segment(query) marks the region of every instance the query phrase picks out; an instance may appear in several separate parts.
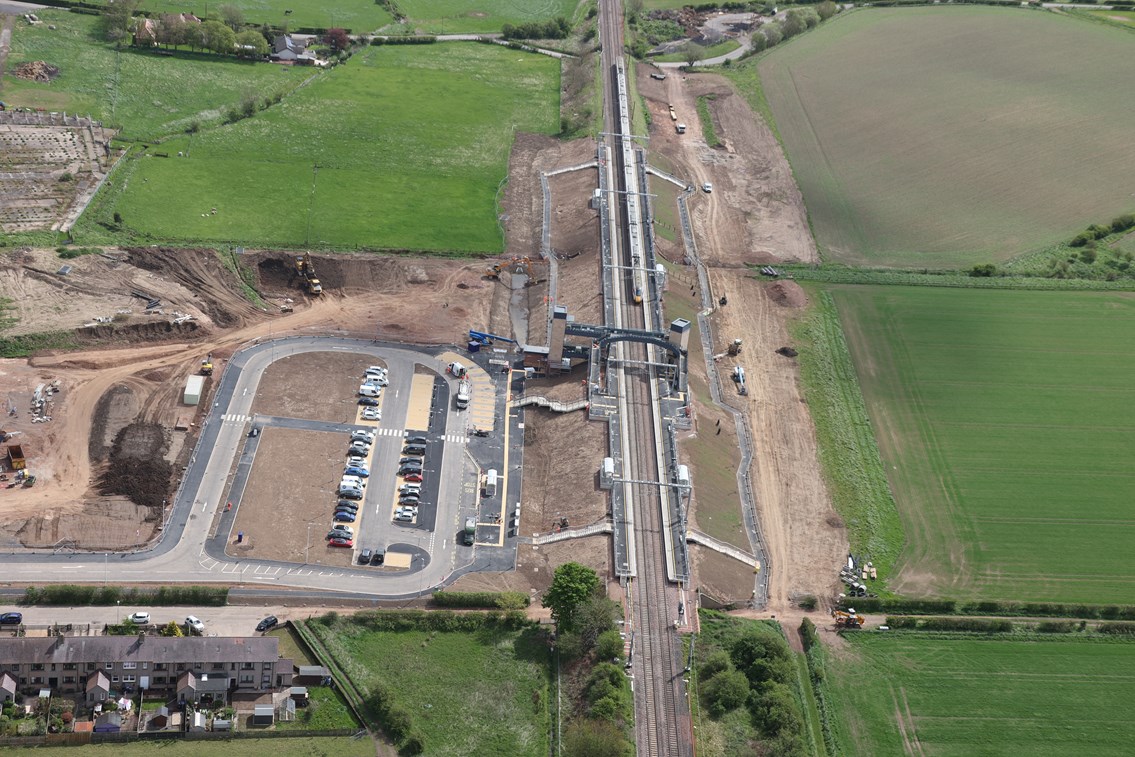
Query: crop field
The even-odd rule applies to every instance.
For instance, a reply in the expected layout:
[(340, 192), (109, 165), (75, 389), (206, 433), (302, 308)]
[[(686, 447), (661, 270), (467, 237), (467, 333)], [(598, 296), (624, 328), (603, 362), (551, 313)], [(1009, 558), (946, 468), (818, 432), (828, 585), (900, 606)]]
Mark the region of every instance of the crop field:
[(364, 692), (381, 683), (391, 694), (393, 703), (409, 713), (415, 731), (420, 731), (428, 755), (500, 755), (541, 757), (549, 752), (548, 650), (536, 630), (511, 631), (485, 628), (477, 632), (411, 631), (375, 631), (343, 618), (328, 626), (321, 621), (306, 624)]
[(545, 21), (561, 16), (571, 20), (580, 0), (398, 0), (398, 6), (408, 19), (407, 24), (414, 30), (429, 33), (475, 33), (500, 31), (505, 22), (514, 24)]
[(962, 599), (990, 599), (1123, 604), (1130, 601), (1135, 585), (1130, 548), (1135, 521), (1135, 473), (1129, 465), (1135, 429), (1135, 298), (1130, 293), (1044, 292), (856, 286), (832, 288), (907, 539), (891, 589), (908, 594), (935, 594)]
[(961, 757), (1028, 754), (1037, 757), (1089, 754), (1099, 757), (1130, 754), (1135, 725), (1129, 716), (1129, 703), (1135, 699), (1135, 642), (1066, 637), (1036, 640), (1006, 638), (940, 637), (904, 633), (884, 634), (866, 632), (846, 637), (850, 649), (838, 655), (828, 655), (828, 701), (836, 715), (833, 729), (842, 754), (871, 755), (934, 755), (938, 757)]
[(169, 158), (138, 157), (115, 178), (114, 196), (100, 206), (102, 215), (120, 212), (128, 228), (157, 239), (223, 241), (294, 246), (390, 248), (498, 252), (504, 247), (497, 219), (497, 192), (506, 175), (509, 152), (515, 130), (552, 134), (558, 130), (559, 61), (489, 45), (452, 43), (443, 45), (371, 47), (355, 55), (348, 65), (336, 68), (269, 109), (237, 123), (166, 141), (160, 148)]
[[(91, 116), (109, 126), (120, 126), (123, 138), (149, 140), (184, 130), (191, 122), (217, 119), (222, 109), (240, 101), (243, 94), (250, 91), (261, 97), (291, 90), (312, 72), (288, 67), (244, 62), (203, 55), (184, 54), (168, 57), (126, 48), (120, 52), (95, 37), (96, 17), (44, 9), (38, 13), (45, 23), (33, 27), (19, 22), (13, 29), (11, 50), (4, 79), (4, 101), (11, 107), (24, 106)], [(22, 62), (41, 60), (60, 68), (60, 75), (49, 84), (26, 81), (10, 74)]]
[(276, 26), (287, 24), (290, 29), (306, 28), (347, 28), (356, 34), (370, 32), (388, 24), (394, 19), (376, 0), (230, 0), (207, 2), (203, 0), (141, 0), (141, 9), (158, 13), (190, 13), (200, 18), (221, 19), (220, 7), (229, 5), (241, 11), (246, 22), (257, 24), (269, 23)]
[(1005, 260), (1068, 238), (1088, 224), (1133, 210), (1129, 178), (1135, 171), (1135, 141), (1130, 139), (1130, 125), (1135, 122), (1135, 99), (1121, 95), (1135, 78), (1135, 38), (1119, 28), (1038, 11), (967, 6), (857, 10), (773, 50), (759, 65), (760, 79), (807, 206), (818, 242), (831, 258), (844, 262), (919, 267), (949, 267)]

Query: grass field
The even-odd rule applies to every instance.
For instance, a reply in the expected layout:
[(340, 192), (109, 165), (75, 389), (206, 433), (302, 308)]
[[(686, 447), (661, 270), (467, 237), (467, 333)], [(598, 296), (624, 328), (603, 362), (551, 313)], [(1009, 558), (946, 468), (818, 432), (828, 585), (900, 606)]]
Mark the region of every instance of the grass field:
[(1094, 10), (1084, 11), (1090, 15), (1129, 26), (1135, 27), (1135, 11), (1116, 10)]
[(1121, 29), (1042, 12), (970, 6), (857, 10), (777, 48), (759, 63), (760, 78), (810, 214), (817, 240), (829, 256), (844, 262), (912, 266), (950, 266), (1004, 260), (1073, 235), (1089, 223), (1133, 210), (1129, 178), (1135, 171), (1135, 141), (1130, 139), (1130, 125), (1135, 122), (1135, 98), (1121, 95), (1135, 78), (1135, 38)]
[[(185, 129), (193, 120), (206, 121), (217, 118), (223, 108), (239, 101), (244, 93), (251, 92), (263, 96), (292, 89), (311, 73), (307, 70), (221, 59), (215, 56), (185, 54), (169, 57), (128, 49), (118, 52), (95, 36), (95, 17), (52, 10), (38, 11), (45, 24), (34, 26), (15, 24), (4, 83), (4, 100), (10, 107), (24, 106), (91, 115), (109, 125), (120, 125), (124, 138), (152, 140)], [(58, 78), (48, 85), (18, 79), (10, 74), (18, 64), (33, 60), (43, 60), (62, 69)]]
[(1135, 430), (1135, 298), (1129, 293), (1077, 293), (850, 286), (832, 289), (908, 540), (892, 588), (898, 592), (968, 598), (1123, 604), (1130, 601), (1135, 584), (1130, 548), (1135, 521), (1135, 474), (1129, 464)]
[(74, 746), (22, 748), (5, 747), (5, 753), (22, 757), (74, 757), (77, 753), (85, 757), (200, 757), (204, 754), (223, 754), (227, 757), (264, 757), (265, 753), (277, 757), (375, 757), (375, 743), (369, 738), (355, 739), (348, 737), (328, 737), (324, 738), (305, 738), (237, 739), (214, 742), (204, 745), (198, 741), (148, 741), (87, 745), (78, 750)]
[[(739, 48), (740, 44), (736, 40), (728, 39), (713, 45), (706, 47), (700, 47), (698, 59), (703, 60), (727, 54)], [(684, 53), (673, 53), (664, 55), (652, 56), (648, 59), (653, 62), (686, 62), (686, 57)]]
[(515, 130), (555, 133), (558, 127), (558, 61), (545, 57), (486, 45), (457, 44), (369, 48), (272, 108), (241, 122), (164, 142), (160, 149), (172, 158), (137, 158), (115, 179), (114, 196), (100, 206), (103, 216), (120, 211), (127, 227), (155, 239), (223, 241), (296, 246), (394, 248), (489, 252), (500, 252), (503, 242), (497, 219), (497, 192), (506, 175), (508, 156)]
[(369, 630), (342, 618), (329, 627), (320, 622), (308, 623), (308, 629), (317, 636), (361, 689), (382, 682), (392, 691), (393, 701), (409, 712), (415, 729), (422, 734), (428, 755), (499, 755), (543, 757), (549, 750), (548, 650), (535, 630), (509, 631), (487, 628), (475, 633), (411, 631), (381, 632)]
[(580, 0), (398, 0), (398, 6), (407, 17), (409, 27), (419, 31), (429, 33), (475, 33), (500, 31), (505, 23), (517, 24), (535, 21), (545, 21), (561, 16), (571, 20)]
[(836, 714), (834, 729), (843, 755), (934, 755), (938, 757), (1010, 756), (1057, 757), (1076, 754), (1100, 757), (1130, 754), (1135, 728), (1129, 714), (1129, 703), (1135, 700), (1135, 642), (1063, 638), (1031, 641), (1002, 638), (935, 638), (922, 635), (865, 633), (846, 637), (851, 650), (828, 656), (829, 702)]
[[(390, 14), (374, 0), (142, 0), (140, 8), (159, 13), (191, 13), (202, 18), (222, 19), (220, 7), (229, 5), (239, 9), (247, 23), (280, 25), (286, 23), (290, 29), (307, 28), (348, 28), (355, 34), (370, 32), (388, 24), (393, 20)], [(291, 10), (290, 14), (285, 15), (285, 10)]]

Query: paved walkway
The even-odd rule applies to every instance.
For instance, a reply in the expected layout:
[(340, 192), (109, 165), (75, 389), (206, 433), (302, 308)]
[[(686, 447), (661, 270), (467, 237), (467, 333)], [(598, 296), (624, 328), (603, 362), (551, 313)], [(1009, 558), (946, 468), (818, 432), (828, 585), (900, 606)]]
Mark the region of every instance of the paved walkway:
[(744, 563), (759, 569), (761, 564), (754, 556), (746, 552), (697, 530), (687, 529), (687, 542), (696, 543), (724, 554)]

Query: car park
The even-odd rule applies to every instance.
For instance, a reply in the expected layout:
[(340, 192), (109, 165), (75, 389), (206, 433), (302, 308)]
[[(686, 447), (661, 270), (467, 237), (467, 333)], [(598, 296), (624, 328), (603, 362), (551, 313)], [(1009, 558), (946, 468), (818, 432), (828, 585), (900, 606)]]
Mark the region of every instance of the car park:
[(348, 465), (345, 469), (345, 475), (357, 476), (361, 478), (369, 477), (369, 469), (363, 465)]
[(365, 396), (361, 396), (358, 401), (358, 405), (363, 406), (375, 406), (379, 405), (379, 401), (373, 397)]
[(373, 551), (369, 548), (367, 548), (362, 550), (359, 554), (358, 559), (358, 564), (369, 564), (370, 561), (373, 555)]
[(357, 513), (346, 511), (337, 511), (332, 518), (336, 521), (351, 523), (355, 522), (357, 518)]
[(195, 616), (191, 615), (186, 617), (185, 624), (190, 631), (199, 635), (203, 634), (205, 629), (204, 624), (200, 619)]
[(351, 432), (351, 442), (360, 441), (370, 444), (373, 444), (376, 435), (372, 431), (360, 430), (355, 430)]
[(129, 615), (129, 620), (136, 625), (149, 625), (151, 618), (150, 613), (143, 611), (139, 611)]
[(273, 628), (280, 623), (276, 616), (270, 615), (260, 621), (254, 629), (259, 632), (263, 632)]
[(20, 625), (23, 621), (23, 617), (21, 612), (7, 612), (0, 615), (0, 625)]
[(363, 409), (362, 418), (366, 420), (376, 421), (381, 420), (381, 413), (380, 409), (373, 407), (368, 407)]
[(329, 540), (329, 546), (334, 547), (350, 548), (353, 547), (353, 539), (348, 537), (335, 537)]
[(407, 473), (401, 476), (405, 482), (418, 483), (423, 481), (422, 475), (419, 471), (418, 473)]

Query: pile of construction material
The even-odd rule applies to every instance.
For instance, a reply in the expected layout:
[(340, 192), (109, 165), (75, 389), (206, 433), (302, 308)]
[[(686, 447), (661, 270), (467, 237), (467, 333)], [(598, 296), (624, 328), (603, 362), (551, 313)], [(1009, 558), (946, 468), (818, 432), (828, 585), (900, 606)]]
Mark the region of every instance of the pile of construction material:
[(34, 61), (21, 64), (14, 69), (13, 75), (18, 78), (43, 83), (49, 83), (59, 75), (60, 69), (56, 66), (47, 63), (43, 61)]

